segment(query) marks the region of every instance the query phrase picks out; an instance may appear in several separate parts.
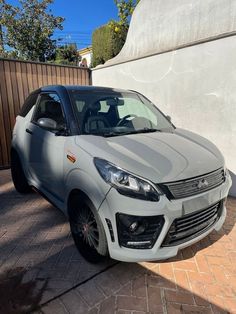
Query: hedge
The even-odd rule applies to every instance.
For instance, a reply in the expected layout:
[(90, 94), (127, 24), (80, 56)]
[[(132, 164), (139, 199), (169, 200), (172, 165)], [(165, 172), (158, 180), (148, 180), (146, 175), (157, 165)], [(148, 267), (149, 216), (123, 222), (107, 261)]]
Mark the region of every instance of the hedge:
[(95, 67), (100, 64), (104, 63), (108, 60), (114, 57), (119, 53), (123, 46), (125, 42), (127, 34), (127, 27), (123, 26), (118, 22), (114, 21), (110, 21), (109, 23), (97, 29), (93, 32), (92, 39), (92, 45), (93, 55), (92, 66)]

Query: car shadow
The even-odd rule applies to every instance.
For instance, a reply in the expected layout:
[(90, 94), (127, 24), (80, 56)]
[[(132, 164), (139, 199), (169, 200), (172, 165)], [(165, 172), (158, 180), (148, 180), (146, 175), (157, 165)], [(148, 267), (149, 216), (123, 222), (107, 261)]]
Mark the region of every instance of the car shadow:
[[(187, 286), (173, 275), (162, 273), (161, 269), (169, 264), (185, 272), (193, 265), (197, 255), (207, 250), (210, 256), (224, 256), (227, 245), (227, 236), (232, 230), (236, 222), (235, 205), (235, 199), (229, 198), (227, 204), (229, 208), (225, 224), (220, 232), (214, 232), (199, 242), (179, 252), (178, 256), (167, 261), (147, 263), (118, 263), (112, 260), (96, 265), (89, 264), (79, 254), (73, 243), (67, 221), (63, 214), (40, 196), (36, 194), (21, 196), (11, 188), (1, 197), (0, 222), (0, 277), (0, 293), (7, 294), (6, 303), (0, 303), (4, 305), (4, 313), (13, 313), (12, 308), (17, 309), (18, 313), (25, 313), (26, 308), (43, 311), (55, 300), (64, 300), (62, 297), (76, 290), (84, 299), (83, 292), (88, 282), (93, 282), (102, 292), (106, 300), (110, 296), (123, 296), (122, 287), (129, 285), (134, 286), (127, 295), (132, 300), (137, 278), (141, 278), (142, 285), (140, 289), (145, 291), (148, 304), (154, 304), (152, 308), (147, 308), (145, 312), (157, 312), (163, 308), (168, 312), (179, 311), (179, 313), (189, 313), (197, 308), (187, 307), (201, 305), (203, 311), (207, 309), (214, 313), (226, 313), (223, 306), (217, 305), (213, 297), (209, 299), (204, 283), (198, 282), (194, 287)], [(102, 300), (100, 305), (87, 302), (87, 310), (82, 312), (83, 313), (102, 308)], [(155, 301), (150, 301), (153, 289), (157, 294), (161, 293), (161, 304)], [(175, 296), (181, 293), (186, 297), (185, 301), (176, 300)], [(25, 286), (25, 293), (21, 297), (20, 290)], [(105, 274), (109, 274), (110, 280), (104, 280)], [(89, 297), (96, 299), (92, 291)], [(18, 295), (22, 300), (18, 302)]]
[[(45, 279), (40, 272), (44, 268), (40, 263), (34, 266), (40, 271), (34, 278), (27, 277), (27, 272), (33, 272), (34, 268), (14, 268), (1, 274), (0, 289), (0, 311), (6, 314), (31, 313), (37, 311), (37, 313), (52, 313), (56, 301), (58, 312), (61, 305), (61, 312), (66, 311), (72, 313), (76, 313), (70, 311), (71, 307), (77, 308), (76, 314), (97, 313), (119, 313), (119, 311), (131, 311), (138, 306), (134, 302), (142, 302), (142, 313), (230, 313), (226, 304), (220, 306), (211, 294), (207, 294), (207, 287), (204, 282), (196, 282), (195, 285), (190, 285), (180, 279), (176, 279), (174, 274), (162, 275), (160, 271), (159, 264), (147, 263), (127, 263), (117, 262), (110, 266), (110, 267), (103, 265), (102, 270), (99, 270), (91, 276), (88, 276), (86, 280), (79, 280), (73, 285), (62, 285), (63, 281), (52, 273)], [(105, 311), (102, 310), (108, 299), (113, 300), (124, 300), (125, 303), (109, 304), (109, 308)], [(83, 266), (84, 261), (77, 264), (77, 270), (82, 267), (84, 272), (86, 270)], [(67, 303), (69, 299), (73, 300), (74, 304)], [(103, 279), (110, 278), (110, 284)], [(97, 299), (98, 290), (101, 296)], [(83, 309), (81, 309), (81, 302), (83, 302)], [(63, 270), (66, 276), (67, 271)], [(61, 286), (59, 290), (56, 286)], [(77, 295), (77, 299), (72, 298)]]

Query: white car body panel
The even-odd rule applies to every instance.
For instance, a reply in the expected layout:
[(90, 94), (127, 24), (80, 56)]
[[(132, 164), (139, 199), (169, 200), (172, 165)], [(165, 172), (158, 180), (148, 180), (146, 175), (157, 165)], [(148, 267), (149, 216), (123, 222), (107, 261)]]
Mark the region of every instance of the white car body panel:
[[(179, 250), (200, 240), (213, 230), (219, 230), (224, 222), (226, 215), (226, 208), (224, 203), (221, 216), (217, 222), (209, 229), (200, 235), (182, 244), (171, 247), (160, 247), (174, 219), (208, 207), (226, 198), (232, 182), (228, 172), (224, 183), (209, 191), (203, 192), (190, 197), (170, 200), (164, 193), (157, 202), (142, 200), (122, 195), (102, 179), (94, 164), (94, 156), (103, 159), (133, 174), (148, 180), (154, 184), (179, 181), (203, 175), (225, 167), (224, 158), (216, 146), (201, 136), (185, 130), (177, 129), (172, 132), (162, 132), (126, 135), (106, 138), (101, 136), (87, 135), (57, 136), (53, 133), (42, 129), (31, 122), (34, 106), (25, 117), (18, 116), (13, 133), (12, 146), (18, 153), (29, 184), (44, 194), (47, 198), (67, 215), (68, 200), (72, 191), (79, 190), (86, 194), (96, 208), (103, 223), (107, 239), (110, 256), (115, 259), (131, 262), (138, 261), (148, 261), (169, 258), (176, 255)], [(150, 216), (163, 215), (165, 220), (164, 225), (157, 240), (151, 249), (133, 249), (120, 246), (118, 236), (116, 218), (117, 213), (140, 216)], [(113, 243), (106, 219), (110, 219), (115, 237)], [(25, 131), (28, 127), (37, 137), (33, 137)]]
[[(137, 134), (107, 138), (99, 138), (99, 142), (95, 136), (78, 136), (75, 140), (77, 144), (88, 152), (117, 165), (122, 168), (142, 177), (157, 183), (175, 181), (189, 178), (211, 172), (221, 167), (224, 161), (219, 151), (213, 144), (199, 136), (196, 136), (192, 133), (185, 131), (189, 138), (182, 137), (181, 130), (177, 130), (178, 134), (166, 133)], [(210, 144), (211, 150), (206, 149), (206, 141)]]
[[(119, 246), (117, 237), (114, 243), (110, 241), (108, 242), (110, 247), (109, 250), (112, 258), (128, 262), (140, 261), (148, 261), (165, 259), (175, 256), (179, 250), (196, 242), (203, 238), (213, 230), (219, 230), (222, 226), (225, 220), (226, 214), (226, 208), (224, 207), (222, 215), (216, 224), (206, 232), (190, 241), (184, 243), (173, 247), (165, 247), (161, 248), (161, 245), (174, 219), (190, 213), (207, 207), (215, 203), (220, 199), (227, 197), (228, 189), (231, 184), (231, 179), (229, 176), (223, 186), (218, 187), (213, 190), (189, 198), (172, 201), (170, 202), (164, 195), (158, 203), (148, 202), (141, 202), (133, 199), (127, 200), (127, 198), (123, 196), (123, 201), (120, 201), (121, 197), (115, 189), (111, 189), (106, 198), (106, 202), (104, 202), (99, 212), (103, 219), (109, 216), (114, 227), (116, 229), (115, 217), (115, 213), (120, 212), (127, 214), (130, 214), (132, 207), (132, 215), (142, 216), (152, 216), (160, 214), (164, 214), (165, 222), (163, 229), (152, 249), (148, 250), (144, 249), (131, 249)], [(110, 236), (108, 228), (106, 227), (107, 238)], [(117, 235), (117, 230), (115, 229), (113, 234)], [(111, 215), (111, 207), (113, 211), (113, 215)], [(120, 203), (123, 205), (121, 209)]]

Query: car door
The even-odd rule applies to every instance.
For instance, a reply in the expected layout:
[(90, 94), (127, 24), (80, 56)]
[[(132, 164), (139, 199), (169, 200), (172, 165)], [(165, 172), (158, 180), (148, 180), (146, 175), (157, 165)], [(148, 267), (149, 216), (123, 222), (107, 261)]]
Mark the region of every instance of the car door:
[[(65, 133), (58, 131), (61, 130), (66, 129), (66, 121), (61, 101), (58, 95), (53, 92), (45, 92), (40, 95), (39, 100), (37, 104), (31, 121), (26, 130), (30, 138), (28, 142), (29, 148), (29, 156), (28, 154), (30, 172), (36, 186), (40, 189), (50, 193), (60, 201), (63, 200), (64, 167), (64, 148), (67, 137)], [(42, 118), (52, 119), (56, 124), (56, 129), (52, 130), (45, 128), (39, 123)]]

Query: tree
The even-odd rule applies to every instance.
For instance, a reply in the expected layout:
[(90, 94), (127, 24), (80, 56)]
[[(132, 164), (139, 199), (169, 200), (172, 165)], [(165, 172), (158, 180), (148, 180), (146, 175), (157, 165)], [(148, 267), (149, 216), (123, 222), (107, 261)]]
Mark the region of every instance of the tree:
[(56, 48), (55, 55), (55, 63), (60, 64), (64, 64), (73, 65), (77, 66), (79, 63), (81, 59), (81, 57), (78, 52), (77, 49), (76, 45), (70, 44), (71, 45), (67, 45), (60, 47)]
[(128, 30), (131, 17), (136, 6), (140, 0), (114, 0), (117, 6), (118, 10), (118, 15), (119, 19), (118, 21), (112, 20), (105, 25), (97, 29), (93, 32), (92, 41), (93, 56), (92, 65), (94, 67), (100, 64), (104, 63), (108, 60), (114, 57), (119, 53), (123, 46), (126, 40)]
[(137, 4), (138, 4), (140, 0), (114, 0), (116, 5), (118, 9), (118, 12), (119, 20), (123, 26), (126, 26), (128, 30), (128, 28), (130, 20), (131, 17)]
[(2, 30), (2, 26), (0, 24), (0, 57), (4, 51), (3, 38)]
[(20, 6), (14, 6), (6, 3), (5, 0), (0, 0), (3, 4), (0, 24), (3, 26), (3, 33), (4, 43), (15, 50), (19, 57), (27, 60), (40, 61), (44, 61), (51, 57), (55, 51), (56, 45), (56, 40), (52, 40), (53, 31), (58, 28), (58, 29), (62, 30), (63, 28), (62, 24), (64, 20), (62, 17), (55, 17), (49, 9), (48, 11), (48, 7), (54, 0), (19, 0)]
[(108, 24), (108, 25), (112, 31), (112, 52), (113, 56), (115, 56), (119, 53), (123, 46), (126, 40), (127, 35), (129, 27), (130, 20), (136, 6), (139, 2), (141, 0), (114, 0), (116, 5), (117, 5), (118, 10), (118, 14), (119, 20), (117, 21), (111, 20)]
[(110, 59), (114, 56), (112, 50), (112, 30), (109, 26), (108, 24), (105, 25), (100, 27), (93, 32), (92, 37), (92, 48), (93, 52), (92, 61), (92, 66), (94, 67), (105, 62)]
[(3, 4), (1, 0), (0, 1), (0, 57), (4, 51), (3, 36), (2, 27), (1, 23), (2, 25), (2, 16)]

